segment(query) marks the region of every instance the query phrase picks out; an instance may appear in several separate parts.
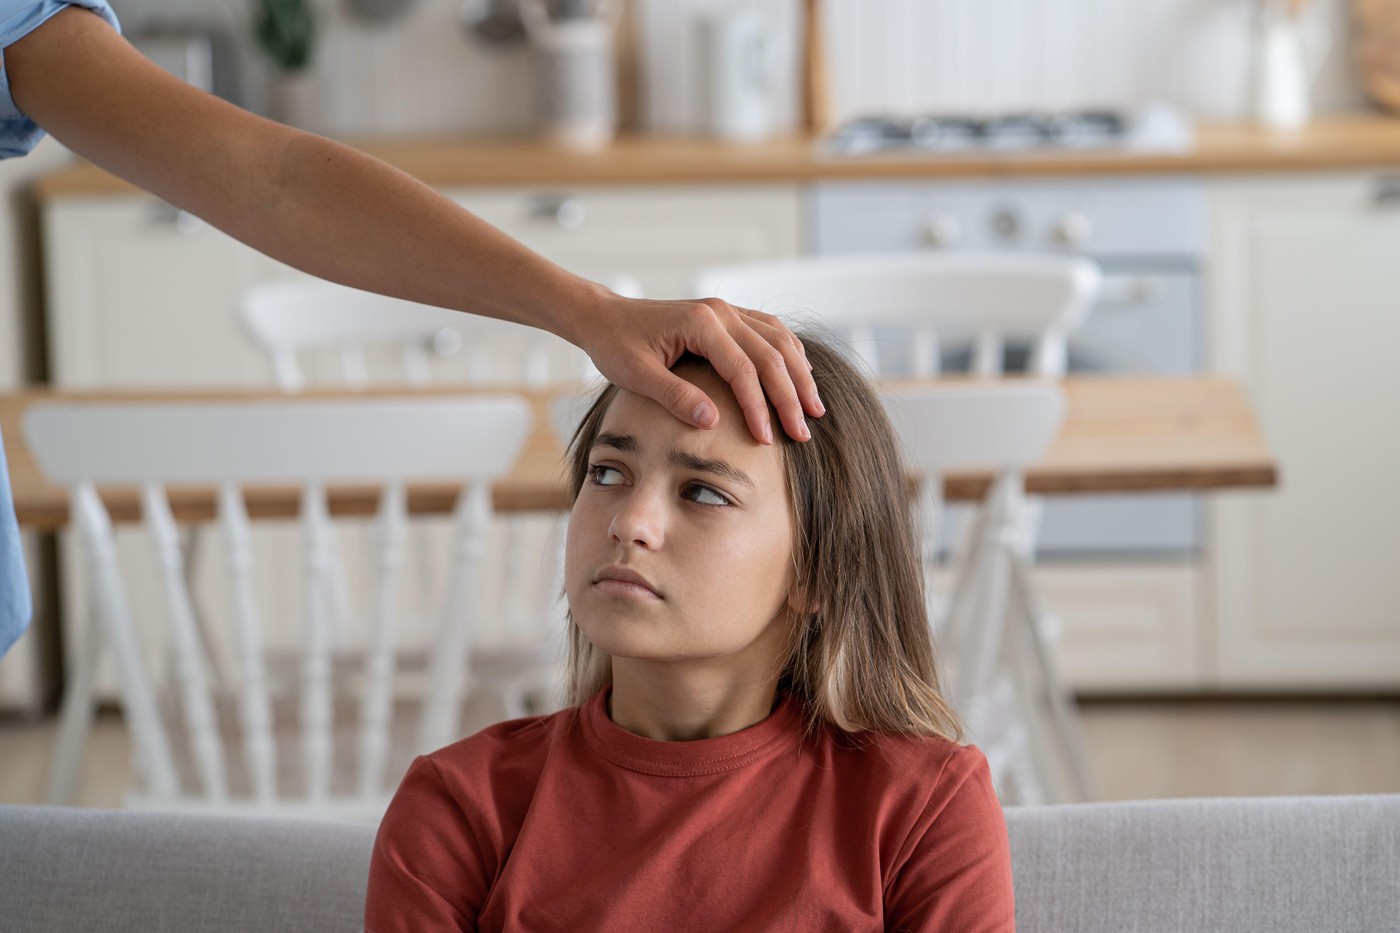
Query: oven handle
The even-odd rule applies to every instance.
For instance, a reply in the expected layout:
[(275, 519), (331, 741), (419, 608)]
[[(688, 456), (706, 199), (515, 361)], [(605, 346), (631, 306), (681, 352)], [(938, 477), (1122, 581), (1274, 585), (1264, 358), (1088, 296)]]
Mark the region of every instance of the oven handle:
[(1162, 279), (1158, 276), (1148, 274), (1130, 275), (1109, 275), (1103, 277), (1100, 291), (1095, 307), (1120, 308), (1154, 304), (1161, 295), (1163, 287)]
[(1388, 175), (1378, 178), (1372, 197), (1372, 202), (1375, 207), (1383, 209), (1400, 209), (1400, 176), (1394, 175)]

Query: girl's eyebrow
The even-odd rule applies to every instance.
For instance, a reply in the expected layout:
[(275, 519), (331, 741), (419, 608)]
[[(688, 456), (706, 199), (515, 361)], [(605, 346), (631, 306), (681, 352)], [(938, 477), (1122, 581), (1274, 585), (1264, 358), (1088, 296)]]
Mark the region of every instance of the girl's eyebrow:
[[(689, 452), (673, 449), (668, 454), (667, 461), (674, 465), (723, 477), (752, 488), (756, 485), (748, 474), (724, 460), (699, 457)], [(630, 435), (622, 435), (603, 432), (598, 434), (592, 446), (609, 448), (625, 452), (637, 452), (639, 448), (636, 438)]]

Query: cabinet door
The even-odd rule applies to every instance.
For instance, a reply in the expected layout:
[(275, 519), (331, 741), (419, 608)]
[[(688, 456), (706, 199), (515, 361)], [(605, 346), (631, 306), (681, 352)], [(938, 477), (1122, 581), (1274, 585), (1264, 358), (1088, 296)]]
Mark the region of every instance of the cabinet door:
[(148, 196), (55, 199), (45, 207), (44, 223), (50, 357), (53, 382), (60, 386), (230, 385), (270, 381), (271, 368), (239, 328), (235, 311), (240, 294), (250, 285), (291, 271), (191, 216)]
[(580, 274), (609, 285), (623, 275), (636, 279), (646, 297), (691, 297), (696, 274), (707, 266), (792, 257), (800, 251), (800, 199), (797, 185), (766, 184), (746, 186), (598, 186), (525, 189), (460, 189), (449, 192), (461, 205), (552, 260)]
[(1394, 410), (1400, 387), (1400, 177), (1354, 175), (1222, 182), (1213, 188), (1212, 341), (1218, 367), (1245, 379), (1280, 467), (1280, 486), (1272, 491), (1215, 497), (1216, 678), (1223, 688), (1395, 689), (1400, 683), (1400, 415)]

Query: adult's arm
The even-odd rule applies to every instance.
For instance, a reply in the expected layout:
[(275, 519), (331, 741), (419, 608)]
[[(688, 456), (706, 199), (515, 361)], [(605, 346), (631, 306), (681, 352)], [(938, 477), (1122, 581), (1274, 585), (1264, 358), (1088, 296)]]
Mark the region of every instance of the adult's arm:
[(653, 301), (623, 298), (552, 263), (408, 175), (350, 147), (258, 117), (176, 79), (143, 57), (100, 17), (70, 6), (3, 51), (14, 102), (24, 113), (82, 157), (184, 209), (267, 255), (321, 278), (413, 301), (546, 328), (585, 350), (609, 380), (657, 400), (680, 419), (706, 428), (717, 422), (718, 411), (702, 391), (667, 371), (686, 350), (705, 356), (732, 386), (751, 431), (760, 441), (771, 439), (767, 405), (770, 399), (789, 435), (805, 441), (804, 411), (816, 417), (823, 411), (799, 340), (774, 317), (719, 301)]

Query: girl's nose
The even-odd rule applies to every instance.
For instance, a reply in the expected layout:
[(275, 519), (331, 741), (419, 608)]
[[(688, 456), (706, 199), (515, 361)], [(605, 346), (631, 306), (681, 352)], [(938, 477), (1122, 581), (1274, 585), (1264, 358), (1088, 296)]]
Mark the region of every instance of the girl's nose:
[(640, 488), (634, 488), (633, 492), (628, 496), (615, 513), (609, 528), (609, 534), (614, 541), (620, 544), (640, 547), (653, 550), (659, 548), (664, 541), (665, 509), (659, 494)]

